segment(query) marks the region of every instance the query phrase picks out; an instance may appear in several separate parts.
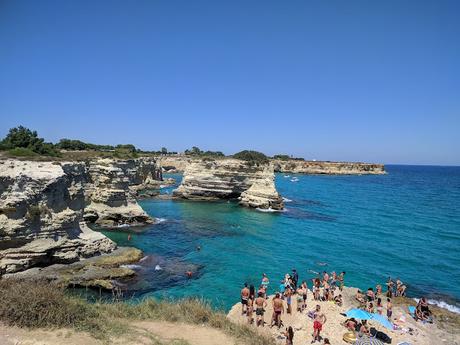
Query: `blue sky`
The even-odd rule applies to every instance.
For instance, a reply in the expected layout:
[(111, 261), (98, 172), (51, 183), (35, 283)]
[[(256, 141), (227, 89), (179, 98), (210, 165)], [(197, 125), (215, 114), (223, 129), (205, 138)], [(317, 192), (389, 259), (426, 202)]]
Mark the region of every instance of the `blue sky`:
[(114, 1), (43, 1), (0, 0), (0, 136), (5, 135), (9, 128), (21, 124), (36, 130), (50, 142), (65, 137), (103, 144), (132, 143), (144, 149), (158, 149), (163, 146), (180, 151), (195, 145), (203, 149), (220, 150), (228, 154), (244, 149), (256, 149), (269, 154), (286, 153), (311, 159), (423, 164), (460, 164), (460, 0), (332, 1), (216, 1)]

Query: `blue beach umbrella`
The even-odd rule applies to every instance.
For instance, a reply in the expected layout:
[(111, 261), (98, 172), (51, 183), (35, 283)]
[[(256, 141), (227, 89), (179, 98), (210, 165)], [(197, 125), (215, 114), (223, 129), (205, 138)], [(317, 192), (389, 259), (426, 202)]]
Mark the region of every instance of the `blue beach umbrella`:
[(393, 330), (393, 325), (387, 318), (382, 315), (375, 313), (369, 315), (371, 315), (371, 320), (379, 322), (381, 325), (388, 329)]
[(354, 308), (356, 309), (351, 309), (344, 314), (349, 318), (352, 318), (364, 320), (368, 320), (372, 319), (372, 314), (360, 309), (358, 309)]

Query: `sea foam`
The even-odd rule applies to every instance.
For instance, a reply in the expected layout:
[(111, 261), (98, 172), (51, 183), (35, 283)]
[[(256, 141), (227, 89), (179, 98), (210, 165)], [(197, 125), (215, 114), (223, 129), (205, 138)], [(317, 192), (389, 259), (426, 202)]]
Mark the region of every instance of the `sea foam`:
[[(440, 300), (442, 301), (431, 299), (427, 299), (427, 302), (430, 304), (435, 305), (439, 307), (450, 311), (457, 314), (460, 314), (460, 307), (446, 303), (447, 302)], [(417, 303), (419, 300), (418, 298), (414, 298), (414, 299)]]

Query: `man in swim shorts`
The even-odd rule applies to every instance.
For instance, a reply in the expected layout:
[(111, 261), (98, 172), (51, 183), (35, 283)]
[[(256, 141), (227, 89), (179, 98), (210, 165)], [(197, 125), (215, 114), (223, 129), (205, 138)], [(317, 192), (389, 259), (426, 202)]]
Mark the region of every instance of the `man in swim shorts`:
[(314, 331), (313, 335), (314, 337), (311, 343), (315, 343), (316, 341), (321, 342), (320, 333), (322, 330), (323, 325), (326, 323), (327, 319), (325, 315), (321, 312), (321, 308), (320, 305), (317, 305), (314, 314), (314, 320), (313, 327)]
[(279, 293), (277, 293), (274, 298), (272, 302), (273, 308), (273, 313), (272, 318), (271, 327), (275, 324), (280, 328), (282, 323), (281, 316), (281, 315), (284, 311), (284, 305)]
[(267, 303), (263, 293), (259, 291), (258, 296), (255, 300), (256, 310), (256, 321), (257, 327), (261, 324), (263, 328), (265, 321), (264, 323), (264, 318), (265, 308), (267, 307)]
[(241, 296), (242, 310), (242, 314), (244, 314), (247, 312), (248, 302), (250, 291), (248, 288), (248, 284), (246, 283), (245, 282), (244, 287), (241, 291)]

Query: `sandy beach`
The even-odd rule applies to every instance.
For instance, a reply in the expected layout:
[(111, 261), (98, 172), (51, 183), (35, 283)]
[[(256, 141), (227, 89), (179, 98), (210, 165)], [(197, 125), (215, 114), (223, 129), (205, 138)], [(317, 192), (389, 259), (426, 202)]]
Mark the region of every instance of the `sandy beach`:
[[(308, 311), (313, 310), (317, 303), (328, 319), (321, 334), (323, 338), (328, 338), (333, 345), (346, 345), (342, 338), (347, 331), (342, 324), (347, 318), (341, 314), (352, 308), (357, 308), (359, 303), (354, 299), (358, 289), (350, 287), (345, 287), (342, 293), (344, 304), (340, 307), (331, 302), (314, 302), (312, 293), (309, 289), (307, 303), (307, 310), (301, 313), (296, 311), (296, 302), (294, 297), (292, 304), (293, 314), (283, 313), (282, 318), (284, 326), (279, 331), (277, 327), (269, 328), (273, 309), (271, 303), (273, 295), (269, 297), (265, 315), (266, 327), (258, 327), (259, 331), (270, 334), (282, 344), (286, 342), (282, 333), (288, 325), (294, 328), (294, 345), (308, 344), (312, 341), (313, 325), (313, 320), (306, 315)], [(460, 344), (460, 328), (458, 327), (459, 315), (437, 307), (430, 307), (435, 315), (435, 322), (432, 324), (417, 322), (410, 316), (407, 310), (407, 305), (414, 304), (414, 300), (397, 298), (394, 302), (393, 315), (392, 321), (404, 317), (405, 321), (402, 326), (403, 330), (387, 330), (377, 322), (370, 321), (369, 326), (385, 333), (392, 338), (392, 344), (398, 344), (404, 342), (414, 345)], [(247, 323), (247, 315), (241, 315), (241, 303), (236, 303), (229, 312), (228, 316), (233, 322)]]

